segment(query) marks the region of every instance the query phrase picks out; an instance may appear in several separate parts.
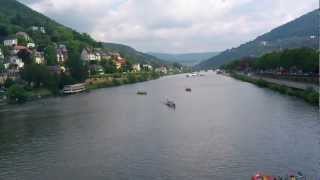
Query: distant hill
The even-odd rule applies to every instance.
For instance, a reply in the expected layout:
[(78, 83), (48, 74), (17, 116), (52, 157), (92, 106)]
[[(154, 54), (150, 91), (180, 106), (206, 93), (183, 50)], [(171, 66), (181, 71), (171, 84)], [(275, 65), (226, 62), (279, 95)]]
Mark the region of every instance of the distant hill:
[(204, 60), (206, 60), (219, 54), (218, 52), (212, 52), (194, 53), (176, 54), (163, 53), (149, 52), (148, 54), (152, 55), (158, 58), (171, 62), (176, 62), (186, 66), (192, 66), (197, 64)]
[(231, 61), (245, 57), (258, 57), (264, 54), (274, 51), (280, 51), (278, 50), (297, 48), (304, 47), (315, 48), (315, 49), (319, 47), (319, 9), (317, 9), (300, 17), (269, 32), (258, 37), (254, 40), (244, 44), (236, 48), (229, 49), (223, 52), (218, 55), (207, 60), (195, 66), (196, 69), (203, 69), (216, 68), (223, 64), (231, 62)]
[(170, 62), (162, 60), (161, 59), (145, 53), (140, 52), (131, 47), (125, 45), (113, 43), (103, 43), (103, 47), (111, 51), (115, 51), (120, 53), (121, 55), (122, 56), (129, 60), (130, 62), (135, 63), (145, 64), (148, 63), (156, 67), (160, 66), (164, 64), (171, 64)]

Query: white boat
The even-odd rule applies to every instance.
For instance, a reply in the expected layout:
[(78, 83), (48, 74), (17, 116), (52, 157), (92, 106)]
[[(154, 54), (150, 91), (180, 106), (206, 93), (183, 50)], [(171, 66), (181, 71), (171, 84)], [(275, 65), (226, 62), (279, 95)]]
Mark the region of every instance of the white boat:
[(186, 77), (195, 77), (200, 75), (197, 73), (189, 73), (191, 74), (187, 74)]
[(168, 100), (165, 102), (165, 106), (166, 105), (171, 108), (175, 109), (176, 108), (176, 104), (172, 101)]
[(63, 94), (71, 94), (78, 93), (86, 91), (86, 88), (84, 83), (78, 83), (80, 84), (66, 85), (64, 86), (63, 90)]

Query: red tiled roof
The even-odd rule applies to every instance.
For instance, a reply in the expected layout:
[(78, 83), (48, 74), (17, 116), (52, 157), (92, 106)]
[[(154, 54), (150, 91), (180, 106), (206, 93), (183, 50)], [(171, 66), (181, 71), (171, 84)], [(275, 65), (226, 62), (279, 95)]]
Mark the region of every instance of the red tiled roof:
[(26, 49), (29, 53), (32, 53), (32, 51), (28, 48), (24, 46), (22, 46), (16, 45), (18, 46), (14, 46), (14, 49), (19, 51), (22, 50)]
[(122, 65), (126, 64), (126, 60), (125, 59), (121, 59), (119, 60), (115, 60)]

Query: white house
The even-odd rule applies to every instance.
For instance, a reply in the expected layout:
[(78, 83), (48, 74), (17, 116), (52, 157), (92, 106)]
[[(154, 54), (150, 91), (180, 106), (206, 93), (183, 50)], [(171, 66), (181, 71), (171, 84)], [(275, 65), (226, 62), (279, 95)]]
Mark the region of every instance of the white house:
[(45, 28), (42, 26), (32, 26), (31, 29), (33, 31), (39, 31), (44, 34), (46, 33)]
[(100, 52), (98, 52), (93, 49), (88, 48), (84, 48), (82, 51), (81, 55), (81, 59), (84, 61), (88, 61), (86, 62), (93, 61), (99, 61), (101, 60), (101, 56)]
[(150, 71), (154, 69), (153, 68), (151, 65), (147, 64), (143, 64), (142, 66), (144, 70)]
[(133, 71), (136, 72), (140, 72), (141, 71), (141, 67), (140, 64), (133, 64), (132, 67)]
[(65, 45), (61, 44), (57, 47), (57, 61), (58, 63), (62, 63), (66, 61), (68, 58), (68, 51)]
[(20, 46), (16, 45), (18, 46), (14, 46), (14, 48), (12, 48), (11, 53), (13, 55), (17, 55), (20, 50), (27, 50), (31, 53), (32, 53), (31, 50), (24, 46)]
[(4, 53), (3, 55), (2, 51), (0, 47), (0, 62), (2, 58), (3, 60), (4, 58)]
[(36, 65), (37, 64), (45, 64), (45, 62), (44, 53), (42, 52), (35, 51), (34, 56)]
[(166, 67), (164, 66), (158, 68), (156, 68), (155, 71), (160, 73), (167, 74), (168, 71)]
[(35, 43), (27, 43), (27, 47), (30, 48), (35, 48)]
[(24, 67), (24, 63), (23, 63), (22, 59), (17, 56), (11, 56), (9, 59), (9, 61), (10, 65), (14, 65), (17, 69), (19, 69)]
[(13, 38), (9, 39), (4, 40), (3, 44), (4, 42), (4, 46), (14, 46), (18, 44), (18, 42), (17, 38)]

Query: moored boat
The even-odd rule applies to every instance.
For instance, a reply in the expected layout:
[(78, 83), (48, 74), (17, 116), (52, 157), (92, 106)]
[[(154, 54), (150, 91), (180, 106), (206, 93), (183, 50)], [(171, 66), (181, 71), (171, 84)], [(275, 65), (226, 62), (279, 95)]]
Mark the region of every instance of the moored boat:
[(147, 95), (147, 92), (145, 91), (137, 91), (137, 94), (140, 95)]
[(254, 177), (253, 175), (251, 179), (254, 180), (278, 180), (278, 178), (274, 176), (266, 175), (265, 175), (261, 173), (258, 173), (254, 175)]
[(77, 84), (69, 85), (65, 85), (62, 91), (64, 95), (65, 94), (73, 94), (82, 92), (86, 91), (86, 87), (84, 83), (79, 83)]
[(165, 102), (165, 106), (166, 105), (171, 108), (175, 109), (176, 108), (176, 104), (172, 101), (168, 100)]

